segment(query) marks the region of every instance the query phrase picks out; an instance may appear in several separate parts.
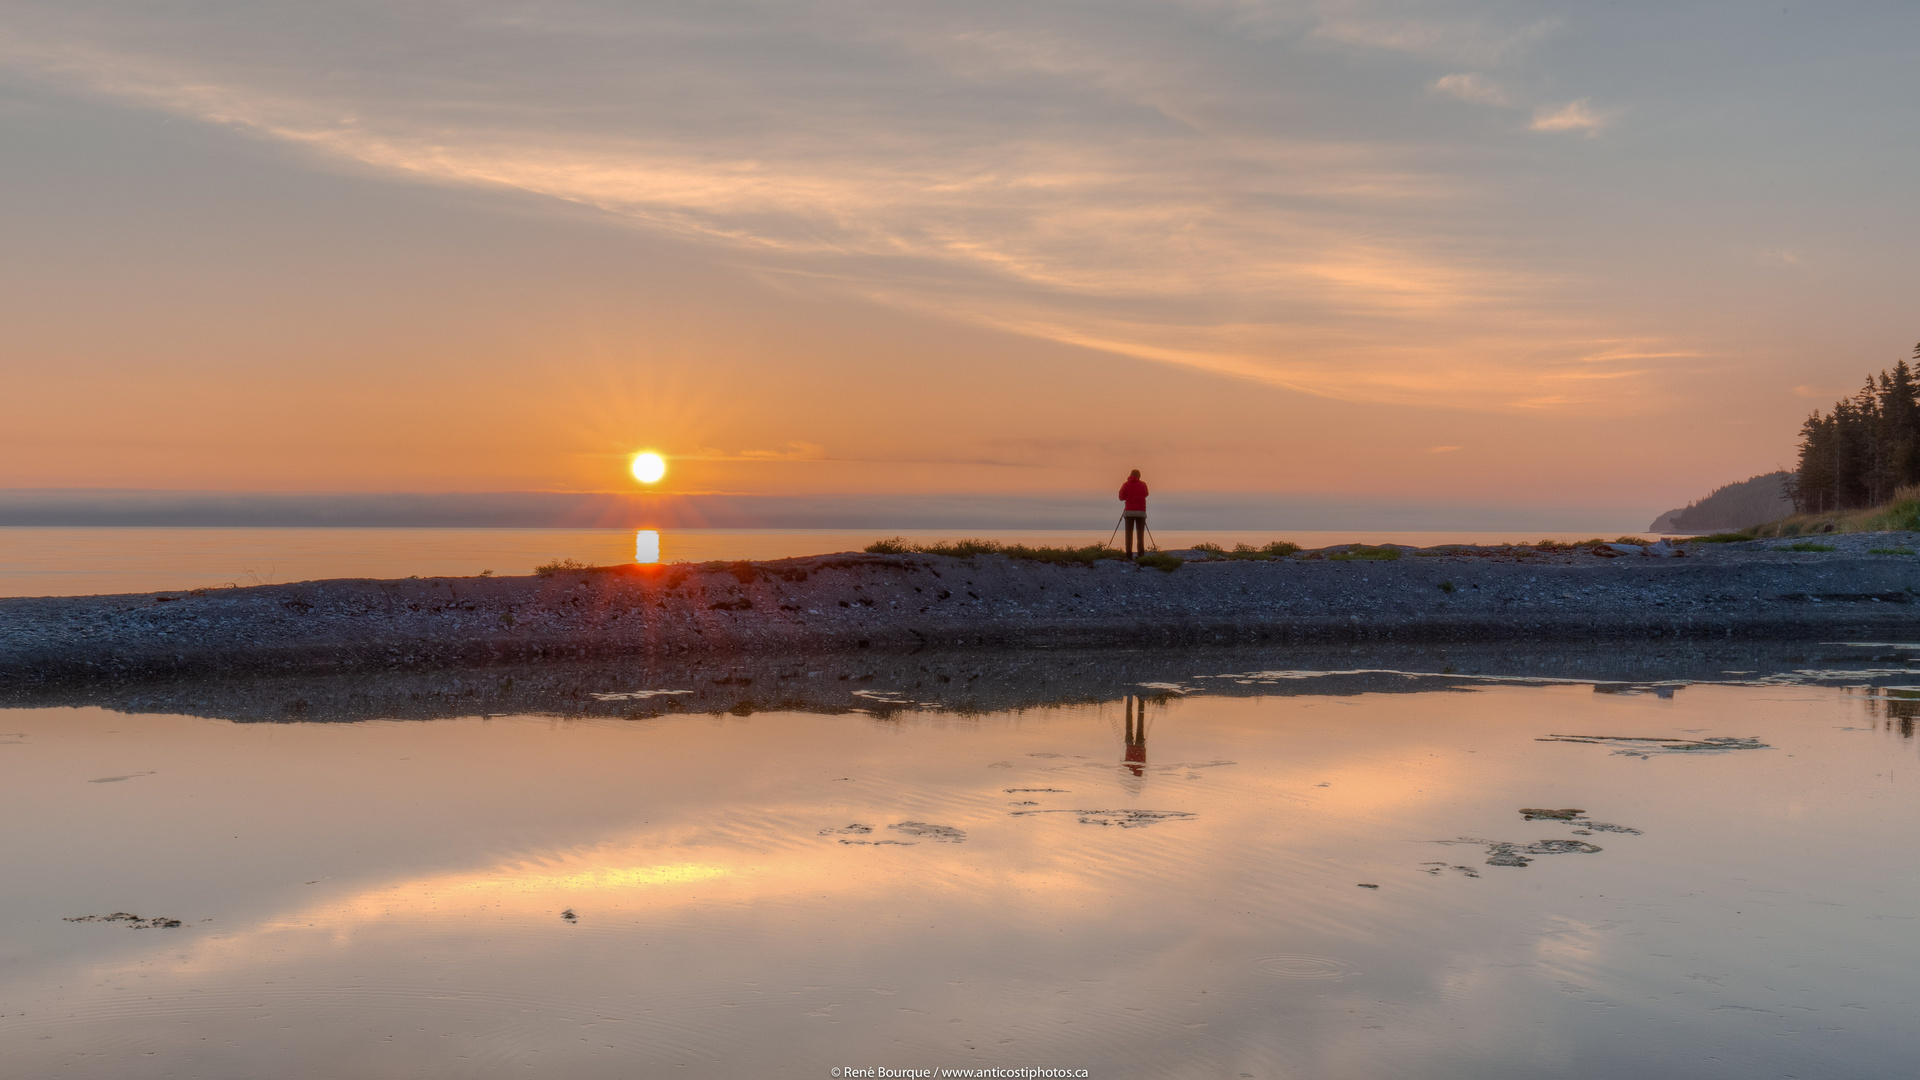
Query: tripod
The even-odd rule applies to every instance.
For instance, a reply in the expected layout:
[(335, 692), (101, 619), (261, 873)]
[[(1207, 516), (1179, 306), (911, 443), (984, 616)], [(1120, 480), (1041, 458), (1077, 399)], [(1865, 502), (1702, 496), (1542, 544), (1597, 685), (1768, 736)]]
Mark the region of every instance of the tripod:
[[(1145, 535), (1143, 542), (1149, 546), (1151, 550), (1158, 550), (1157, 541), (1153, 538), (1150, 527), (1145, 524), (1145, 519), (1142, 519), (1142, 530)], [(1111, 548), (1113, 539), (1118, 533), (1121, 527), (1126, 521), (1124, 510), (1110, 535), (1106, 546)], [(1142, 550), (1141, 554), (1146, 553)]]

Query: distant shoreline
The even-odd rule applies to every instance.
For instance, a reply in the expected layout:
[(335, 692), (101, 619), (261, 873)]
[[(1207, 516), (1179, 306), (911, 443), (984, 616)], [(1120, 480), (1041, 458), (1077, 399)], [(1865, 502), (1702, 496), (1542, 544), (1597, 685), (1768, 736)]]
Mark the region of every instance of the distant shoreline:
[[(0, 489), (0, 526), (215, 527), (737, 528), (857, 530), (934, 529), (965, 535), (1012, 530), (1068, 530), (1113, 522), (1119, 506), (1107, 491), (761, 495), (681, 494), (641, 491), (295, 492), (66, 489)], [(1549, 533), (1611, 528), (1597, 523), (1649, 521), (1650, 508), (1583, 504), (1507, 506), (1225, 491), (1161, 492), (1152, 503), (1161, 520), (1196, 522), (1225, 530), (1318, 531), (1345, 529), (1419, 532), (1516, 531)]]
[(1780, 552), (1781, 544), (1697, 545), (1682, 559), (1557, 553), (1513, 557), (1490, 550), (1383, 561), (1194, 562), (1168, 573), (1114, 561), (1072, 567), (984, 557), (844, 554), (764, 562), (595, 569), (528, 577), (351, 579), (226, 589), (93, 597), (0, 599), (0, 680), (19, 685), (198, 676), (398, 669), (538, 660), (803, 655), (942, 650), (1344, 643), (1545, 642), (1714, 638), (1864, 637), (1895, 641), (1920, 628), (1920, 556), (1868, 554), (1870, 547), (1916, 549), (1920, 534), (1857, 534), (1830, 538), (1834, 552)]

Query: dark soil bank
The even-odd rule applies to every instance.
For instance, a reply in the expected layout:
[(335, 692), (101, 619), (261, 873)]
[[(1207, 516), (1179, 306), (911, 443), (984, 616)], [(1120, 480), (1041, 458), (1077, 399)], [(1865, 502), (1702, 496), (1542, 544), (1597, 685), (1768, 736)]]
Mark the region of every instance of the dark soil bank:
[(1833, 538), (1837, 551), (1800, 553), (1753, 545), (1702, 546), (1679, 558), (1487, 551), (1381, 560), (1193, 561), (1169, 573), (1118, 562), (1060, 566), (986, 555), (963, 560), (921, 555), (832, 555), (772, 562), (611, 568), (519, 578), (350, 579), (184, 593), (0, 600), (0, 681), (15, 685), (96, 680), (625, 657), (763, 656), (954, 649), (1388, 641), (1405, 643), (1578, 641), (1729, 637), (1901, 639), (1915, 623), (1920, 557), (1867, 554), (1867, 546), (1911, 544), (1911, 535)]

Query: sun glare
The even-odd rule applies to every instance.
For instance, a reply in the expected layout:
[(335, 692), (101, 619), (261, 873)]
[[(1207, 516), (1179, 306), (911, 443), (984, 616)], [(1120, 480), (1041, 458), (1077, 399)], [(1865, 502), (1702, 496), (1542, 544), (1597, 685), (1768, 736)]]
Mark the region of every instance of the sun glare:
[(662, 479), (666, 471), (666, 464), (661, 455), (651, 452), (642, 452), (633, 458), (631, 468), (632, 474), (636, 480), (644, 484), (653, 484)]

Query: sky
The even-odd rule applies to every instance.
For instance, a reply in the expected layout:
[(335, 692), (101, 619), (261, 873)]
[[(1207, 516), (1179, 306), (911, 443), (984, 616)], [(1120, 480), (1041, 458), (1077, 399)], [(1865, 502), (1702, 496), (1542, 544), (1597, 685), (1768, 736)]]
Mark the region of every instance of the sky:
[(670, 459), (662, 491), (750, 496), (1039, 496), (1107, 490), (1138, 467), (1160, 493), (1504, 507), (1604, 505), (1652, 514), (1793, 461), (1799, 421), (1913, 350), (1920, 219), (1911, 206), (1920, 153), (1920, 4), (1407, 0), (542, 1), (0, 0), (0, 376), (0, 488), (312, 492), (627, 492), (630, 454), (652, 448)]

